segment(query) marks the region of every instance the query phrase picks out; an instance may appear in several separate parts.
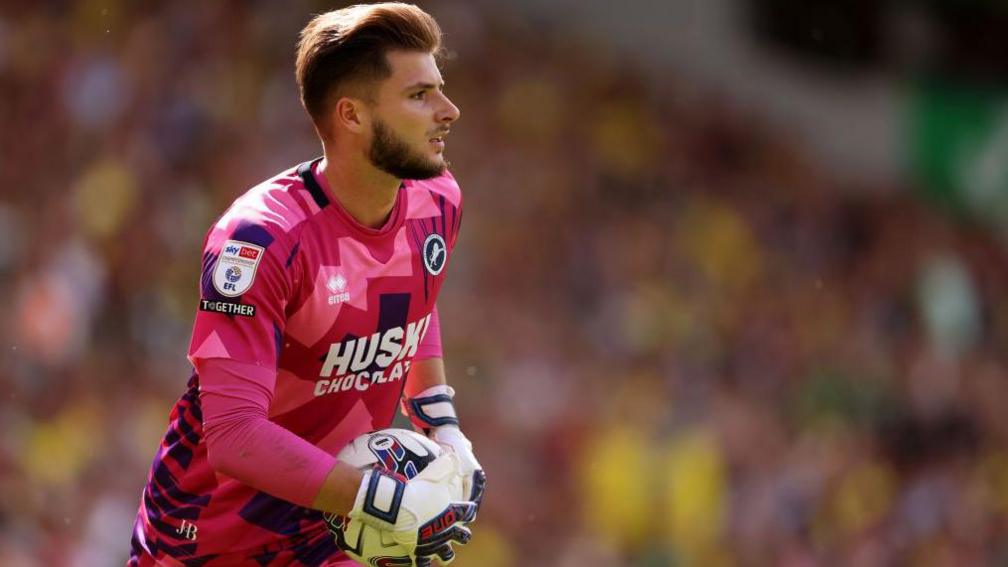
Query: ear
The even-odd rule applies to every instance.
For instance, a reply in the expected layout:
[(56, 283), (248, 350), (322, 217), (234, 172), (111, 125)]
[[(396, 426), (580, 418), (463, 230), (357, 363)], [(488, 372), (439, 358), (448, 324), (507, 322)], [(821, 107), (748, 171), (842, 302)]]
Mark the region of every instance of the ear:
[(365, 131), (369, 118), (366, 106), (362, 100), (351, 97), (342, 97), (334, 104), (333, 115), (336, 125), (355, 133), (361, 133)]

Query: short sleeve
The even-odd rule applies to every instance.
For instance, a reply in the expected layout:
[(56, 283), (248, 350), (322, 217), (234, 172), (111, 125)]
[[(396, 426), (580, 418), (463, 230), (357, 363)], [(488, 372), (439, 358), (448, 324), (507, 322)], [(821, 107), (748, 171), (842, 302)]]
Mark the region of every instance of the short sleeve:
[(292, 290), (289, 256), (290, 247), (280, 238), (265, 227), (256, 224), (237, 222), (226, 228), (215, 227), (208, 235), (203, 252), (199, 303), (189, 353), (189, 360), (221, 358), (276, 369), (281, 338), (284, 330), (286, 305)]

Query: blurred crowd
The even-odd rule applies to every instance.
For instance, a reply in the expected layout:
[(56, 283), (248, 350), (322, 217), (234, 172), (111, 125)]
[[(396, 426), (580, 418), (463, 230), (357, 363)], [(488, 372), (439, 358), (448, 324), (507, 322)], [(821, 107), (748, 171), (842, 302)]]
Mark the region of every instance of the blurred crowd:
[[(1008, 385), (1003, 351), (1008, 342), (1008, 278), (1003, 245), (993, 234), (914, 197), (910, 187), (851, 186), (816, 169), (798, 141), (692, 84), (646, 75), (585, 37), (543, 32), (543, 22), (523, 20), (491, 2), (423, 2), (440, 21), (451, 53), (443, 66), (449, 94), (463, 111), (446, 150), (466, 197), (462, 235), (440, 303), (449, 381), (458, 387), (461, 419), (489, 475), (489, 492), (471, 544), (459, 551), (459, 567), (735, 565), (1008, 565)], [(292, 79), (294, 40), (310, 14), (331, 7), (318, 1), (142, 3), (85, 1), (0, 7), (0, 314), (0, 565), (122, 565), (138, 499), (170, 409), (190, 375), (185, 355), (196, 301), (200, 246), (206, 229), (231, 200), (260, 180), (320, 153)]]

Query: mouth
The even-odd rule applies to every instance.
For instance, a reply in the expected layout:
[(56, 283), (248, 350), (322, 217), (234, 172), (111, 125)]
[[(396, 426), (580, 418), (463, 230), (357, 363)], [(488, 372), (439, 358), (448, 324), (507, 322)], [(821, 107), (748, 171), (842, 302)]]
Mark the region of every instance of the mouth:
[(430, 143), (443, 150), (445, 143), (445, 138), (449, 132), (445, 131), (436, 136), (429, 139)]

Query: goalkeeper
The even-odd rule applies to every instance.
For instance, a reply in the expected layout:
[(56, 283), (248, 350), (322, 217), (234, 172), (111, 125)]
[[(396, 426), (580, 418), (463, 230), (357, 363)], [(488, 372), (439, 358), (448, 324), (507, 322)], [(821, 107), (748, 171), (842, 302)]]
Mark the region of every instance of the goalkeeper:
[[(167, 431), (156, 452), (140, 501), (128, 565), (250, 565), (351, 565), (323, 520), (323, 513), (347, 515), (391, 534), (420, 566), (453, 558), (452, 542), (465, 543), (483, 491), (483, 472), (458, 424), (442, 363), (437, 298), (451, 261), (460, 225), (463, 196), (444, 159), (445, 139), (460, 113), (444, 92), (436, 57), (441, 53), (441, 32), (433, 17), (411, 4), (388, 3), (350, 7), (318, 15), (301, 31), (295, 73), (302, 101), (322, 143), (323, 155), (282, 172), (245, 192), (208, 231), (202, 255), (201, 294), (188, 354), (194, 372), (170, 415)], [(417, 427), (449, 450), (412, 481), (376, 470), (362, 473), (332, 457), (361, 433), (388, 427), (401, 404)], [(464, 480), (464, 492), (456, 502), (437, 487), (447, 477)]]

